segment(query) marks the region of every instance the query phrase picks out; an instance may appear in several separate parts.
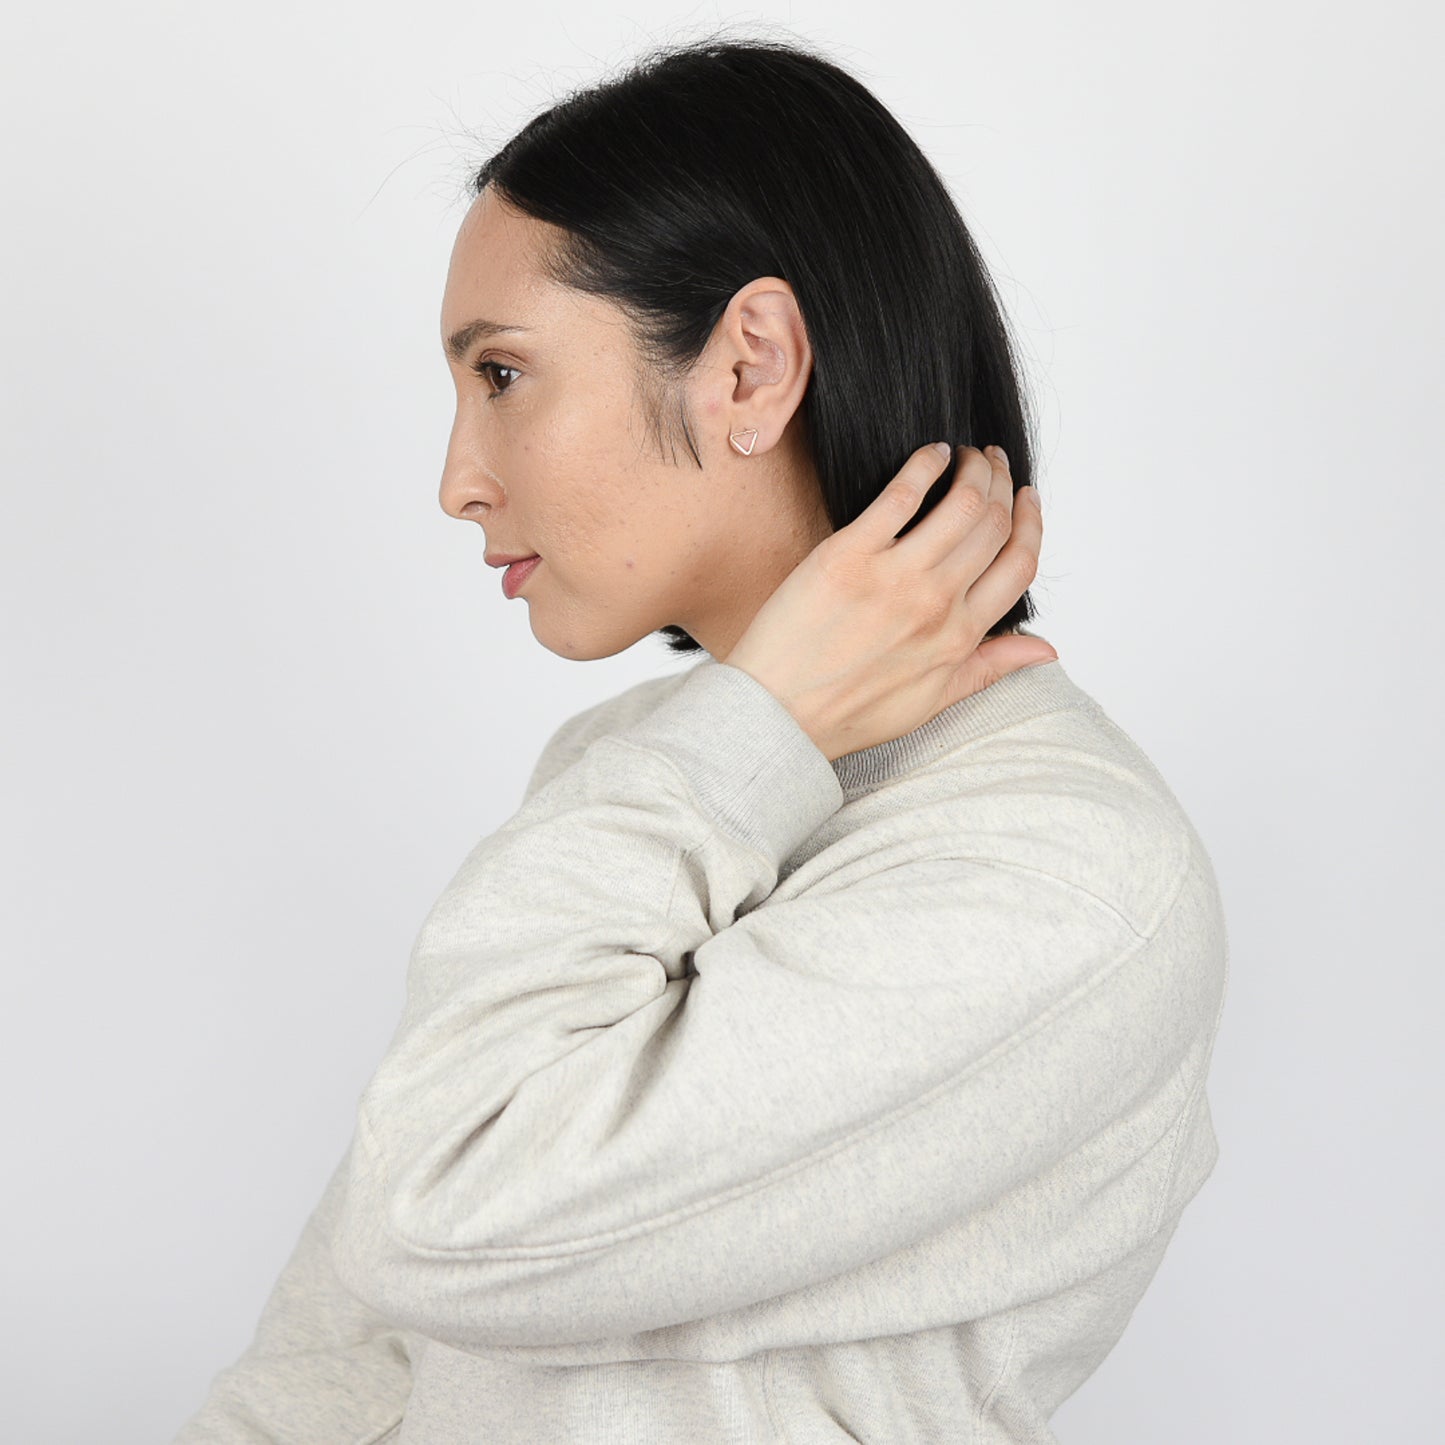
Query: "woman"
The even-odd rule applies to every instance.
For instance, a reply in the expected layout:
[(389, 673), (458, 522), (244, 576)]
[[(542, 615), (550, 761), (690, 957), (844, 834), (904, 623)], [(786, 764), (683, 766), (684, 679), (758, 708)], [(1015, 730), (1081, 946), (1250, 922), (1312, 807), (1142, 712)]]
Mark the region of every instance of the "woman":
[[(943, 184), (897, 123), (861, 85), (821, 57), (774, 43), (703, 43), (662, 52), (535, 119), (480, 171), (451, 261), (441, 318), (458, 403), (440, 493), (449, 514), (477, 522), (542, 645), (571, 659), (610, 657), (653, 631), (706, 659), (577, 714), (546, 745), (518, 812), (466, 858), (425, 921), (410, 959), (405, 1016), (360, 1102), (356, 1131), (239, 1361), (222, 1371), (179, 1441), (621, 1443), (1052, 1441), (1049, 1418), (1118, 1338), (1218, 1152), (1204, 1089), (1227, 974), (1223, 914), (1206, 850), (1158, 772), (1037, 638), (1023, 634), (1041, 534), (1020, 392), (993, 288)], [(930, 438), (998, 440), (1004, 451), (931, 449)]]

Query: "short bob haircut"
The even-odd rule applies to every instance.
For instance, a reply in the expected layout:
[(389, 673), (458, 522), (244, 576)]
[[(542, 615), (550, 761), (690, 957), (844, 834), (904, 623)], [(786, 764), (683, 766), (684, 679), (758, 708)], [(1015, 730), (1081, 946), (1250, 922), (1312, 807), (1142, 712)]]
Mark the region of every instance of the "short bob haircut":
[[(652, 435), (675, 456), (678, 437), (701, 467), (678, 384), (696, 362), (734, 292), (759, 275), (781, 276), (795, 291), (815, 360), (799, 413), (834, 531), (860, 516), (916, 448), (937, 439), (980, 448), (995, 442), (1007, 451), (1015, 491), (1032, 478), (1032, 424), (1000, 303), (978, 250), (943, 180), (893, 115), (865, 86), (825, 57), (793, 43), (715, 36), (650, 50), (618, 77), (573, 94), (533, 118), (468, 179), (472, 198), (489, 186), (501, 201), (566, 233), (542, 266), (554, 282), (612, 301), (623, 312), (645, 368), (641, 388)], [(1037, 615), (1027, 590), (986, 635), (1015, 631)], [(941, 475), (899, 537), (924, 518), (950, 487), (953, 467)], [(673, 653), (704, 650), (682, 627), (659, 630)]]

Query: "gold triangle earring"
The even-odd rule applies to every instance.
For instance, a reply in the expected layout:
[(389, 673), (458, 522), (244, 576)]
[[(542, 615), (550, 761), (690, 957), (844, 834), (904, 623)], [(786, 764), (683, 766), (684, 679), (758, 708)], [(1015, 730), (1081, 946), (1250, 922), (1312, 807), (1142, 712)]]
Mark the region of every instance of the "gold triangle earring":
[[(758, 433), (756, 428), (742, 429), (730, 434), (729, 440), (736, 450), (744, 455), (750, 455), (755, 444)], [(745, 446), (742, 439), (746, 439)]]

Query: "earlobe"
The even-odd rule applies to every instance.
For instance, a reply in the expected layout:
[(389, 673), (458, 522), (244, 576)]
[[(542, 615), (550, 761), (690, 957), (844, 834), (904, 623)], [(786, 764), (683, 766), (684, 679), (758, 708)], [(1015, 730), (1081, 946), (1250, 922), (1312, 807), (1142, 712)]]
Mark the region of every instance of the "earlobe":
[[(734, 352), (730, 362), (734, 383), (726, 402), (738, 410), (763, 410), (773, 446), (800, 403), (812, 370), (812, 356), (803, 319), (790, 285), (777, 278), (759, 278), (733, 297), (726, 323), (726, 346)], [(756, 424), (737, 423), (729, 433), (729, 443), (740, 456), (754, 456), (761, 432)]]

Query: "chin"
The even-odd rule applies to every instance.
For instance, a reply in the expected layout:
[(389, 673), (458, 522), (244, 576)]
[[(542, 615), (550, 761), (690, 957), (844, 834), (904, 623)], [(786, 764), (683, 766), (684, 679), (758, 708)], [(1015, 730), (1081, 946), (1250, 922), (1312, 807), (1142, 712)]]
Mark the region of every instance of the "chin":
[(627, 650), (655, 629), (647, 628), (639, 632), (600, 628), (596, 626), (558, 627), (553, 620), (538, 618), (537, 613), (530, 613), (532, 631), (535, 638), (545, 649), (562, 658), (572, 661), (593, 661), (615, 656)]

